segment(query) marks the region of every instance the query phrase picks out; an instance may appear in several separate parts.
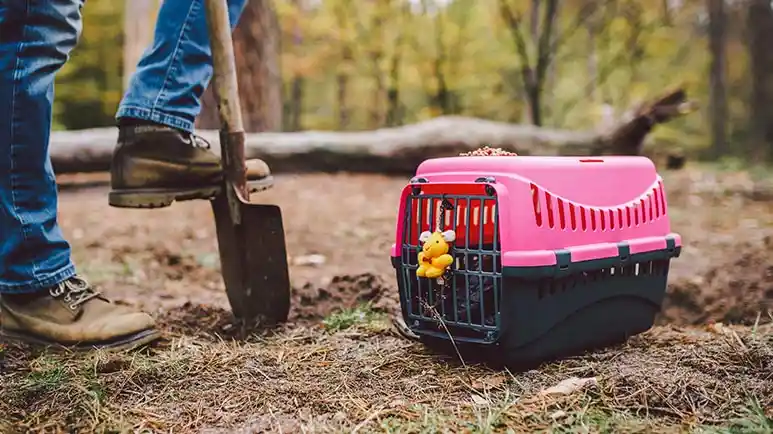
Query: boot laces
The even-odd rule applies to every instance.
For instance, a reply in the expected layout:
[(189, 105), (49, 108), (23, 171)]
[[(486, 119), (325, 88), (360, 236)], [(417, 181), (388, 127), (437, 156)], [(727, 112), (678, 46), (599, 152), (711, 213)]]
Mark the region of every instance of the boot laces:
[(189, 133), (185, 140), (189, 144), (195, 147), (203, 148), (208, 150), (211, 149), (211, 144), (205, 139), (203, 137), (193, 133)]
[(49, 290), (51, 296), (56, 299), (61, 299), (71, 310), (75, 310), (88, 301), (99, 296), (100, 292), (94, 290), (86, 280), (77, 276), (75, 276), (65, 281), (60, 283)]

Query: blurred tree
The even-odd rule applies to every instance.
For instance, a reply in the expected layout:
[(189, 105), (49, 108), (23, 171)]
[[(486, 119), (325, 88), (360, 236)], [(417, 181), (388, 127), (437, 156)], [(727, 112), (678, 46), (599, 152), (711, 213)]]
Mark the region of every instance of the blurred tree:
[[(249, 132), (282, 131), (282, 81), (279, 62), (279, 28), (277, 16), (273, 8), (271, 0), (252, 0), (249, 1), (233, 34), (239, 90), (245, 131)], [(204, 129), (217, 129), (219, 125), (218, 113), (211, 85), (203, 97), (201, 114), (197, 120), (197, 127)]]
[(770, 108), (773, 104), (773, 52), (770, 48), (770, 44), (773, 39), (773, 11), (770, 0), (748, 0), (747, 20), (748, 36), (748, 46), (750, 58), (750, 72), (752, 84), (750, 104), (751, 122), (750, 128), (753, 160), (759, 160), (773, 156), (772, 150), (773, 144), (773, 112)]
[[(506, 22), (514, 40), (520, 60), (523, 83), (529, 103), (531, 123), (538, 126), (543, 125), (542, 110), (542, 98), (546, 76), (554, 55), (553, 36), (558, 9), (558, 0), (545, 0), (545, 10), (540, 24), (532, 23), (533, 32), (538, 35), (536, 43), (536, 50), (530, 50), (527, 45), (527, 40), (524, 34), (522, 13), (511, 7), (507, 0), (499, 0), (501, 13)], [(532, 18), (536, 21), (539, 15), (540, 0), (533, 0), (532, 5)], [(537, 51), (534, 55), (530, 55), (529, 51)]]
[(72, 51), (71, 57), (56, 77), (56, 96), (54, 108), (54, 128), (77, 129), (115, 125), (114, 115), (121, 98), (123, 85), (122, 80), (123, 52), (114, 48), (122, 46), (123, 40), (122, 24), (124, 3), (108, 0), (90, 0), (83, 10), (84, 27), (79, 45)]
[(387, 103), (385, 119), (385, 125), (390, 127), (402, 124), (404, 115), (404, 106), (401, 102), (400, 96), (401, 70), (404, 54), (405, 46), (406, 32), (401, 30), (407, 28), (406, 23), (410, 18), (410, 11), (408, 3), (404, 3), (396, 10), (397, 18), (395, 24), (397, 28), (396, 35), (393, 39), (393, 43), (389, 60), (388, 86), (386, 99)]
[(354, 54), (353, 44), (355, 39), (352, 13), (351, 0), (337, 0), (333, 7), (338, 31), (337, 40), (340, 46), (340, 58), (337, 67), (336, 75), (338, 116), (338, 128), (341, 130), (347, 130), (351, 121), (351, 117), (349, 103), (350, 78), (354, 68)]
[[(296, 70), (288, 71), (289, 90), (289, 96), (286, 100), (285, 108), (285, 130), (290, 131), (300, 131), (302, 127), (303, 99), (303, 91), (305, 80), (303, 75)], [(284, 44), (287, 51), (291, 52), (296, 56), (302, 56), (303, 52), (304, 32), (302, 20), (305, 10), (304, 2), (300, 0), (292, 0), (291, 3), (294, 13), (288, 25), (290, 33), (290, 44)]]
[(631, 83), (637, 83), (641, 81), (641, 66), (646, 54), (643, 48), (643, 43), (642, 39), (645, 31), (644, 10), (642, 3), (638, 2), (627, 2), (620, 13), (627, 19), (629, 27), (629, 31), (625, 39), (625, 48), (628, 55), (628, 65)]
[(727, 15), (725, 9), (725, 0), (707, 0), (707, 6), (709, 17), (709, 47), (711, 55), (710, 74), (710, 114), (713, 156), (717, 158), (728, 153), (726, 140), (727, 133), (728, 110), (726, 89), (727, 63)]
[[(240, 52), (240, 82), (246, 112), (266, 120), (251, 124), (253, 129), (278, 129), (283, 117), (283, 129), (362, 129), (411, 123), (448, 112), (511, 122), (523, 121), (564, 128), (587, 129), (599, 124), (603, 115), (612, 116), (680, 81), (697, 100), (721, 99), (718, 62), (712, 61), (712, 40), (717, 34), (711, 0), (529, 0), (251, 0), (249, 10), (267, 5), (277, 13), (281, 30), (264, 23), (249, 28), (249, 11), (235, 34)], [(773, 54), (768, 53), (770, 7), (767, 0), (722, 1), (725, 19), (725, 115), (717, 103), (705, 104), (705, 116), (689, 116), (656, 129), (653, 139), (692, 149), (715, 148), (712, 154), (763, 151), (770, 155), (773, 119), (767, 113), (773, 98), (768, 82), (773, 66)], [(127, 71), (134, 69), (114, 47), (122, 43), (122, 22), (146, 25), (123, 15), (124, 6), (136, 11), (145, 0), (89, 0), (83, 9), (85, 26), (81, 42), (58, 78), (55, 108), (55, 128), (81, 128), (111, 125)], [(713, 141), (725, 117), (725, 148)], [(214, 113), (207, 107), (198, 124)], [(274, 84), (282, 71), (282, 85)], [(269, 59), (264, 69), (263, 56)]]
[(157, 15), (161, 0), (133, 0), (129, 1), (125, 1), (124, 18), (123, 22), (124, 26), (123, 69), (123, 80), (124, 88), (128, 87), (128, 82), (135, 69), (138, 62), (144, 52), (150, 45), (153, 41), (153, 34)]
[(434, 90), (428, 90), (428, 103), (430, 111), (433, 115), (446, 115), (452, 113), (452, 96), (448, 85), (446, 69), (449, 55), (449, 49), (444, 42), (446, 35), (445, 8), (441, 9), (438, 4), (429, 0), (422, 0), (422, 8), (423, 14), (431, 17), (434, 33), (432, 36), (434, 54), (431, 61), (431, 76), (434, 86), (430, 86)]
[[(587, 34), (587, 71), (589, 91), (588, 92), (590, 102), (595, 106), (600, 103), (600, 97), (598, 91), (598, 65), (599, 61), (598, 54), (596, 47), (597, 43), (597, 36), (603, 27), (603, 21), (596, 16), (590, 16), (586, 21), (585, 27)], [(586, 0), (584, 6), (590, 15), (595, 15), (596, 0)]]
[(384, 41), (385, 35), (385, 25), (390, 17), (391, 0), (373, 0), (371, 7), (369, 30), (368, 47), (366, 47), (367, 57), (371, 65), (373, 81), (373, 89), (371, 95), (372, 99), (368, 126), (374, 129), (378, 128), (384, 124), (383, 115), (382, 104), (385, 94), (385, 78), (382, 69), (382, 61), (385, 56), (385, 45)]

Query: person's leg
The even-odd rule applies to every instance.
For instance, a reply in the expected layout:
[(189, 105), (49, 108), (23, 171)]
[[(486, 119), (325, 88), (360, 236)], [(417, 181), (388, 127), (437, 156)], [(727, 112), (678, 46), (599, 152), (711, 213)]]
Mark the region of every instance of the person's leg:
[[(74, 276), (75, 270), (70, 258), (70, 246), (63, 236), (57, 223), (57, 187), (48, 155), (48, 141), (51, 123), (54, 73), (63, 63), (75, 43), (80, 28), (79, 5), (66, 0), (66, 7), (53, 7), (59, 19), (55, 26), (46, 22), (51, 14), (32, 17), (30, 2), (19, 0), (9, 0), (0, 4), (0, 155), (0, 275), (0, 292), (5, 294), (35, 292)], [(49, 34), (45, 23), (52, 27)]]
[(0, 154), (0, 310), (0, 327), (3, 335), (50, 343), (70, 343), (88, 341), (111, 340), (118, 335), (142, 335), (145, 340), (152, 336), (153, 321), (149, 316), (115, 308), (103, 299), (82, 279), (77, 276), (70, 255), (70, 247), (57, 224), (57, 187), (48, 151), (54, 92), (54, 76), (66, 61), (80, 34), (82, 0), (49, 0), (45, 2), (30, 2), (26, 0), (5, 0), (0, 5)]
[[(222, 174), (220, 158), (210, 151), (207, 144), (193, 134), (195, 117), (200, 113), (202, 96), (210, 81), (213, 71), (204, 0), (165, 0), (160, 9), (152, 44), (143, 55), (116, 114), (119, 125), (119, 138), (113, 159), (109, 204), (121, 207), (163, 207), (175, 201), (210, 197), (216, 194)], [(267, 164), (259, 160), (251, 160), (248, 165), (248, 180), (253, 191), (268, 188), (272, 183)], [(236, 25), (248, 0), (228, 0), (229, 13), (232, 29)]]
[[(152, 45), (144, 52), (116, 114), (116, 119), (131, 118), (150, 121), (192, 133), (194, 129), (194, 121), (200, 110), (200, 99), (209, 83), (213, 71), (204, 0), (167, 0), (162, 3), (158, 16)], [(248, 0), (228, 0), (229, 17), (234, 29)]]

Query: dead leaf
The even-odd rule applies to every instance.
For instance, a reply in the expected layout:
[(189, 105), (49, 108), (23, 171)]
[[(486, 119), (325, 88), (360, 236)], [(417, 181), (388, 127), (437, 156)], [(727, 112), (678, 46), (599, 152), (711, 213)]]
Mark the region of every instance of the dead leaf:
[(390, 408), (402, 408), (407, 406), (407, 402), (403, 400), (399, 399), (394, 399), (396, 400), (391, 401), (388, 406)]
[(298, 266), (319, 266), (325, 264), (327, 259), (324, 255), (318, 254), (311, 254), (309, 255), (305, 255), (299, 256), (292, 258), (292, 264)]
[(562, 381), (556, 385), (543, 390), (538, 394), (543, 395), (569, 395), (587, 387), (596, 386), (598, 383), (596, 377), (582, 378), (572, 377)]
[(506, 377), (503, 375), (496, 374), (498, 375), (491, 375), (480, 377), (476, 379), (472, 382), (472, 388), (475, 390), (487, 390), (494, 389), (500, 387), (506, 383)]
[(471, 396), (472, 400), (475, 405), (483, 406), (484, 405), (488, 405), (488, 400), (487, 400), (481, 396), (473, 393)]
[(723, 335), (728, 333), (727, 329), (722, 322), (715, 322), (717, 323), (712, 323), (707, 325), (706, 327), (707, 331), (717, 334)]
[(555, 420), (557, 420), (563, 418), (567, 416), (567, 414), (566, 412), (562, 410), (558, 410), (551, 414), (550, 417)]

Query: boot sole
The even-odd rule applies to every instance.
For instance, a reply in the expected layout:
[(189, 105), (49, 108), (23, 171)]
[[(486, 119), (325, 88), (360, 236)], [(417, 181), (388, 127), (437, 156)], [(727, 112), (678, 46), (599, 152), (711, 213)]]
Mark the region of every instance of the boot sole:
[(82, 352), (94, 350), (129, 351), (146, 345), (161, 338), (161, 333), (155, 329), (147, 329), (134, 334), (117, 337), (108, 341), (71, 344), (65, 344), (53, 341), (43, 337), (19, 331), (12, 330), (0, 329), (0, 339), (20, 342), (39, 347), (44, 347), (48, 349), (61, 350), (73, 352)]
[[(212, 200), (221, 190), (221, 185), (192, 189), (115, 189), (110, 191), (108, 197), (109, 206), (120, 208), (136, 208), (147, 209), (169, 207), (174, 201), (201, 200)], [(269, 176), (256, 180), (251, 180), (246, 183), (251, 193), (267, 190), (273, 186), (273, 176)]]

